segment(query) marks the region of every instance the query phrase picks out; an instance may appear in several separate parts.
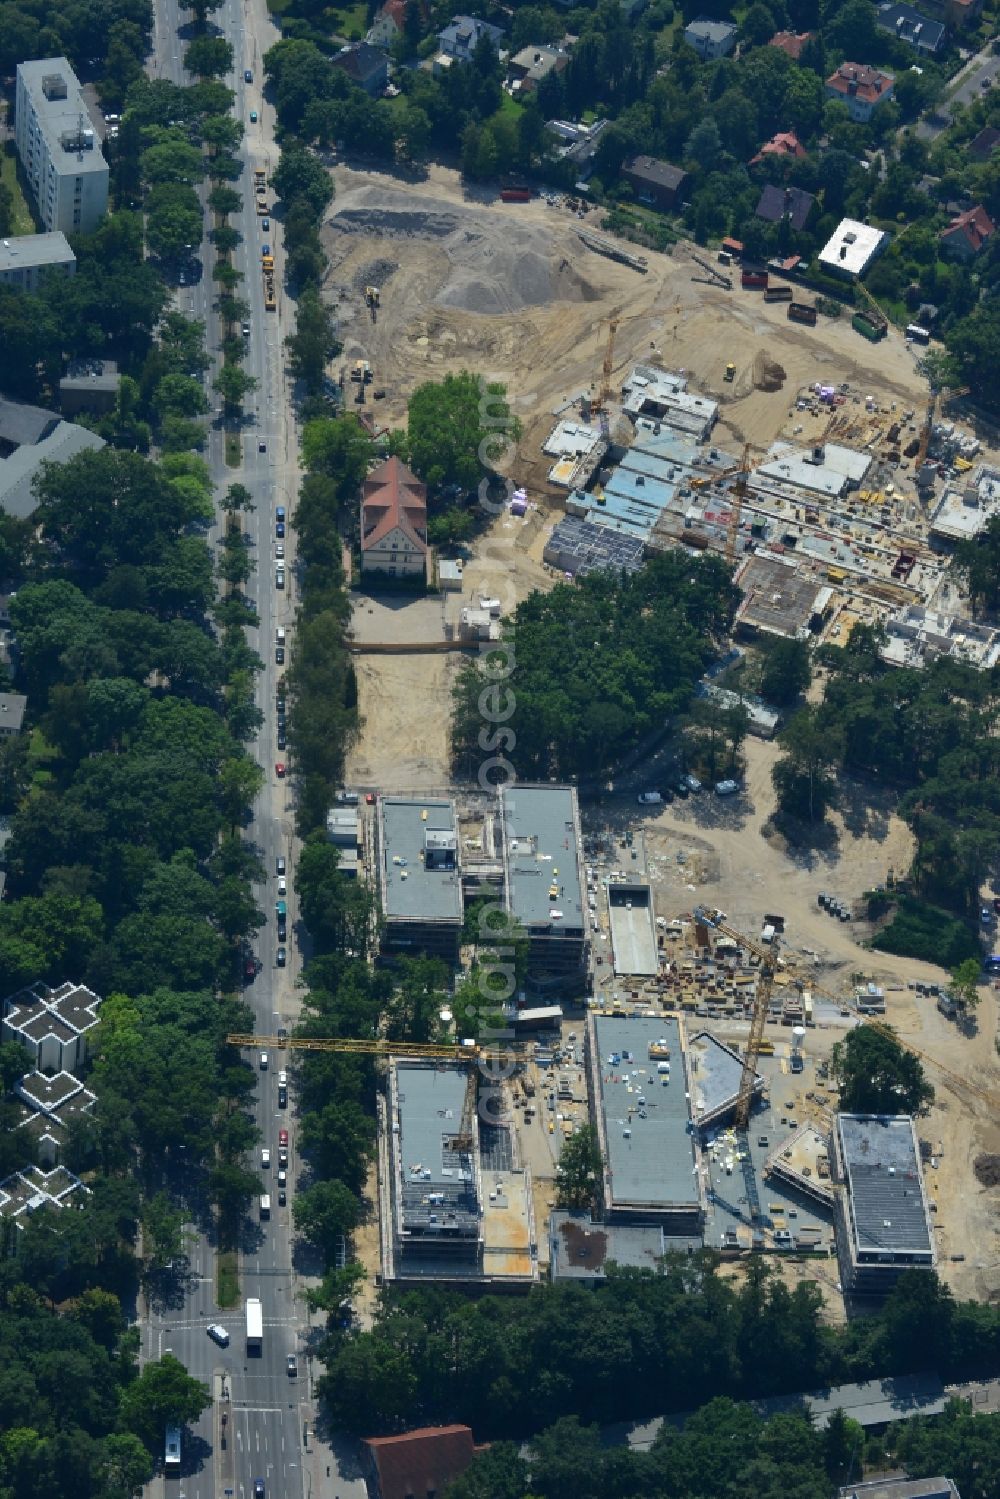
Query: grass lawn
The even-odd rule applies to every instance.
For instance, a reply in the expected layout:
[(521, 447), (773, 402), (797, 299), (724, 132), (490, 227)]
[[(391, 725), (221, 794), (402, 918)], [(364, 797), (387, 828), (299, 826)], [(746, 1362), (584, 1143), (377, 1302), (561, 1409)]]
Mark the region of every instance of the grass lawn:
[(225, 439), (225, 461), (227, 466), (231, 468), (237, 468), (241, 466), (242, 460), (242, 444), (240, 436), (236, 433), (227, 432)]
[(13, 200), (12, 208), (13, 218), (10, 233), (15, 236), (31, 234), (35, 232), (35, 225), (26, 200), (18, 181), (17, 170), (17, 160), (13, 140), (5, 143), (3, 154), (0, 158), (0, 180), (10, 190)]
[(516, 121), (523, 112), (523, 106), (515, 100), (505, 91), (502, 94), (501, 104), (497, 114), (502, 117), (506, 115)]
[(238, 1256), (236, 1251), (220, 1251), (217, 1256), (217, 1301), (220, 1308), (230, 1308), (239, 1304), (240, 1292), (238, 1272)]

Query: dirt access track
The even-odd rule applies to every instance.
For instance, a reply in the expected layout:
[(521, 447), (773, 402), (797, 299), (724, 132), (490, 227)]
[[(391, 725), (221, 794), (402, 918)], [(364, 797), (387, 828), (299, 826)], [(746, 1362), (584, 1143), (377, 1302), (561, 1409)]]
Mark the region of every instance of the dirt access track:
[[(538, 197), (527, 204), (503, 204), (494, 196), (463, 185), (457, 172), (434, 166), (420, 183), (337, 165), (333, 170), (336, 196), (321, 233), (331, 263), (325, 294), (336, 304), (346, 364), (366, 357), (375, 375), (369, 390), (385, 389), (386, 399), (368, 408), (386, 425), (403, 425), (408, 395), (422, 382), (467, 368), (504, 382), (524, 430), (518, 453), (509, 467), (518, 481), (542, 495), (549, 461), (538, 451), (558, 409), (600, 383), (611, 316), (619, 316), (612, 381), (617, 388), (636, 359), (687, 371), (693, 387), (721, 402), (721, 437), (765, 447), (779, 434), (795, 392), (811, 381), (845, 382), (911, 408), (926, 399), (926, 384), (915, 371), (915, 359), (897, 333), (873, 348), (852, 330), (846, 317), (807, 328), (787, 322), (786, 308), (739, 287), (738, 268), (732, 292), (691, 281), (702, 273), (683, 244), (670, 256), (646, 250), (647, 274), (601, 256), (584, 244), (579, 231), (601, 234), (599, 211), (583, 219)], [(765, 357), (785, 372), (780, 391), (764, 392), (753, 380)], [(365, 285), (378, 285), (382, 296), (377, 322), (372, 323), (364, 296)], [(724, 383), (728, 360), (736, 364), (736, 380)]]

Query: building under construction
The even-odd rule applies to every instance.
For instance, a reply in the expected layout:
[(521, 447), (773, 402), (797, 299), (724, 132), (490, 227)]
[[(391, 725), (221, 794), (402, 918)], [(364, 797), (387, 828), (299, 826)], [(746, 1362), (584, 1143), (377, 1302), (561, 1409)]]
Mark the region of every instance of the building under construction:
[(455, 805), (450, 799), (379, 796), (374, 828), (375, 846), (372, 852), (377, 867), (379, 899), (383, 924), (383, 947), (387, 952), (426, 953), (457, 962), (463, 917), (463, 905)]
[(601, 1151), (603, 1211), (609, 1221), (661, 1224), (668, 1235), (690, 1236), (700, 1234), (704, 1220), (705, 1203), (698, 1168), (695, 1137), (691, 1119), (688, 1062), (682, 1022), (675, 1018), (602, 1015), (591, 1012), (587, 1019), (587, 1060), (591, 1109)]
[(834, 1224), (841, 1278), (845, 1291), (867, 1297), (885, 1296), (906, 1269), (933, 1269), (937, 1259), (914, 1122), (909, 1116), (870, 1116), (839, 1113), (831, 1138), (833, 1177), (838, 1186), (835, 1202)]
[(490, 1114), (477, 1094), (478, 1068), (392, 1057), (389, 1064), (387, 1097), (379, 1121), (379, 1188), (383, 1275), (387, 1281), (456, 1283), (482, 1282), (495, 1288), (528, 1286), (539, 1275), (529, 1172), (519, 1164), (515, 1132), (502, 1122), (502, 1111), (497, 1112), (497, 1123), (487, 1123), (482, 1114)]

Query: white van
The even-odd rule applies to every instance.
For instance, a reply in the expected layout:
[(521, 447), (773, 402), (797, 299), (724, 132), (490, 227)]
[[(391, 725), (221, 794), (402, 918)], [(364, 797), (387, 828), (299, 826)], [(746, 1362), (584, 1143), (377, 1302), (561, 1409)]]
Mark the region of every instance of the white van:
[(264, 1195), (260, 1196), (259, 1207), (259, 1216), (262, 1221), (270, 1218), (271, 1214), (271, 1204), (269, 1195)]
[(276, 644), (280, 645), (284, 645), (286, 637), (285, 627), (279, 626), (276, 629), (275, 636)]

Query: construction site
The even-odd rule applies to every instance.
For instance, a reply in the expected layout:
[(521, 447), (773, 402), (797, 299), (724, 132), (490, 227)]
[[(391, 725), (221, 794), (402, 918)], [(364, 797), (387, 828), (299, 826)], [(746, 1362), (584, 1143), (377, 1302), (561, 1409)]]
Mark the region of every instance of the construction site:
[[(857, 623), (884, 623), (886, 661), (911, 667), (947, 654), (987, 669), (1000, 659), (1000, 634), (971, 620), (950, 554), (1000, 512), (1000, 468), (995, 437), (952, 399), (933, 397), (917, 364), (924, 350), (866, 310), (828, 316), (786, 268), (727, 265), (686, 245), (639, 255), (551, 197), (503, 203), (437, 166), (417, 185), (337, 166), (336, 198), (322, 232), (344, 350), (342, 378), (371, 431), (403, 426), (409, 396), (420, 383), (469, 368), (505, 385), (522, 434), (499, 464), (516, 496), (470, 544), (435, 560), (437, 590), (419, 598), (358, 594), (352, 624), (363, 725), (346, 767), (349, 785), (410, 800), (455, 798), (448, 742), (451, 679), (460, 661), (531, 592), (600, 567), (631, 570), (662, 548), (717, 551), (732, 563), (741, 593), (737, 641), (783, 637), (843, 645)], [(831, 1050), (861, 1018), (884, 1020), (920, 1055), (938, 1094), (913, 1146), (928, 1234), (909, 1221), (908, 1240), (961, 1296), (998, 1296), (997, 1185), (973, 1163), (1000, 1157), (995, 1058), (997, 995), (985, 991), (975, 1025), (960, 1030), (935, 1003), (940, 969), (864, 950), (869, 932), (853, 897), (910, 866), (914, 843), (889, 794), (867, 787), (863, 805), (846, 790), (824, 849), (796, 850), (773, 827), (776, 716), (760, 704), (738, 798), (702, 796), (635, 811), (635, 796), (611, 794), (580, 813), (587, 882), (572, 899), (584, 918), (586, 979), (556, 1004), (530, 999), (516, 1071), (500, 1090), (513, 1130), (505, 1144), (488, 1138), (485, 1160), (511, 1160), (526, 1201), (509, 1218), (531, 1226), (524, 1271), (600, 1279), (604, 1260), (650, 1265), (667, 1248), (709, 1244), (738, 1258), (753, 1250), (775, 1254), (783, 1275), (817, 1280), (831, 1316), (844, 1315), (843, 1289), (862, 1295), (865, 1257), (883, 1254), (842, 1211), (851, 1174), (851, 1141), (837, 1137)], [(556, 1208), (558, 1159), (564, 1142), (586, 1121), (605, 1131), (601, 1218), (585, 1222)], [(453, 826), (466, 896), (479, 878), (524, 889), (516, 863), (504, 873), (503, 819), (471, 815), (458, 795)], [(415, 867), (393, 871), (389, 928), (405, 934), (420, 883)], [(649, 1190), (648, 1140), (656, 1176), (676, 1156), (669, 1199), (657, 1211), (607, 1210)], [(479, 1203), (511, 1197), (470, 1158), (466, 1169)], [(885, 1143), (885, 1178), (915, 1170), (896, 1137)], [(386, 1151), (385, 1182), (419, 1164)], [(428, 916), (452, 942), (456, 911)], [(412, 1264), (405, 1233), (387, 1253)], [(649, 1026), (671, 1053), (652, 1060)], [(637, 1040), (602, 1036), (604, 1018)], [(482, 1233), (471, 1258), (484, 1275)]]
[[(358, 666), (365, 730), (348, 767), (352, 779), (378, 784), (390, 769), (382, 751), (411, 764), (419, 785), (441, 785), (449, 779), (446, 732), (451, 681), (462, 646), (457, 620), (484, 598), (499, 599), (505, 615), (533, 590), (602, 567), (633, 569), (664, 547), (719, 551), (735, 565), (743, 597), (738, 631), (844, 644), (857, 623), (882, 623), (888, 631), (887, 660), (915, 666), (945, 653), (987, 667), (1000, 657), (1000, 635), (973, 623), (949, 565), (955, 543), (977, 534), (1000, 509), (1000, 456), (987, 433), (931, 393), (917, 365), (924, 348), (881, 322), (876, 344), (858, 324), (862, 313), (829, 316), (779, 267), (726, 266), (689, 246), (638, 255), (552, 196), (509, 203), (467, 187), (449, 169), (432, 167), (425, 182), (408, 184), (337, 166), (337, 195), (321, 234), (331, 264), (326, 293), (335, 307), (344, 350), (339, 373), (345, 393), (374, 434), (405, 425), (407, 398), (424, 381), (469, 368), (505, 385), (522, 434), (498, 462), (519, 497), (457, 556), (436, 558), (441, 594), (425, 643), (402, 666), (383, 637)], [(434, 710), (415, 735), (397, 711), (403, 677)], [(372, 606), (359, 599), (355, 623), (363, 640)]]

